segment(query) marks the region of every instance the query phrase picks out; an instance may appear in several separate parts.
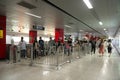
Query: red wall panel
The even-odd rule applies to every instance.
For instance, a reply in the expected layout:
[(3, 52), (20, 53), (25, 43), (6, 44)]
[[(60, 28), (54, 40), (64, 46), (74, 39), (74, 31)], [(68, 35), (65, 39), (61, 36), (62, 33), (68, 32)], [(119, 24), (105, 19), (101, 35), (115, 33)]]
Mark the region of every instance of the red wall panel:
[(29, 43), (33, 43), (35, 38), (36, 36), (37, 38), (37, 31), (30, 30), (29, 33)]
[(64, 29), (56, 28), (55, 31), (55, 41), (58, 41), (58, 39), (61, 39), (62, 42), (64, 42)]
[(3, 38), (0, 38), (0, 59), (2, 59), (6, 58), (6, 16), (0, 16), (0, 30), (3, 30)]

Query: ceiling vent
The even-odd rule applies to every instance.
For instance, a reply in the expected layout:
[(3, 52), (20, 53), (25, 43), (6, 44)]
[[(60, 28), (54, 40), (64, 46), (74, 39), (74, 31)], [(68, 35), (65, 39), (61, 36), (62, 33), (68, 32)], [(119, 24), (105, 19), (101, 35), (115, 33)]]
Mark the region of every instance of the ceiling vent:
[(19, 5), (26, 8), (31, 9), (33, 9), (37, 7), (25, 1), (20, 1), (22, 2), (16, 3)]

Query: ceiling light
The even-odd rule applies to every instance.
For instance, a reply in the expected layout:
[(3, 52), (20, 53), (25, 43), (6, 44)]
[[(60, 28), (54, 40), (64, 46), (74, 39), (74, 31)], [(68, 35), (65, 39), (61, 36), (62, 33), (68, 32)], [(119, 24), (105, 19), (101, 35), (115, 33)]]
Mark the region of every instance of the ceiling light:
[(93, 7), (89, 0), (83, 0), (85, 4), (86, 4), (89, 9), (92, 9)]
[(99, 24), (102, 25), (104, 24), (100, 21)]
[(105, 27), (104, 30), (105, 31), (106, 31)]
[(65, 27), (72, 28), (72, 27), (68, 25), (64, 25)]
[(26, 14), (37, 18), (41, 18), (41, 16), (37, 16), (37, 15), (26, 12), (24, 13)]
[(82, 32), (84, 30), (79, 30)]

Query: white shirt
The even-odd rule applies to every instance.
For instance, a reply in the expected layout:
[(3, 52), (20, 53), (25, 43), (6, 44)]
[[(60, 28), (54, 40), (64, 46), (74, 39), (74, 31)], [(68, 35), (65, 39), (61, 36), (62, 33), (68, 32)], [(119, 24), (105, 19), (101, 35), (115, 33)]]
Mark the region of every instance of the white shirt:
[(20, 40), (19, 45), (21, 50), (26, 50), (26, 42), (24, 40), (23, 42), (21, 41)]
[(111, 47), (113, 47), (112, 43), (108, 42), (107, 46), (107, 48), (110, 43)]

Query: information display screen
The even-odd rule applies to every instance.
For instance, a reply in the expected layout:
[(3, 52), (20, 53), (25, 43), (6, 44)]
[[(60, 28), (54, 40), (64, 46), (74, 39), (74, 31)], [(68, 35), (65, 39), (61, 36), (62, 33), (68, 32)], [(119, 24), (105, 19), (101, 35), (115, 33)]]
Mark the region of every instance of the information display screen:
[(46, 29), (42, 26), (39, 26), (33, 25), (33, 29), (40, 30), (44, 30)]

